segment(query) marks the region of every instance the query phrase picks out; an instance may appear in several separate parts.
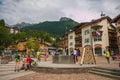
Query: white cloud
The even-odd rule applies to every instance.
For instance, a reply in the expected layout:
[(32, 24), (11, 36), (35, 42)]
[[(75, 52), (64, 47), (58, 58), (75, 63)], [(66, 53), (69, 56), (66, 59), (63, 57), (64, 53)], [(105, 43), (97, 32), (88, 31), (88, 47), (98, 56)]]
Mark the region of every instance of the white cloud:
[(106, 0), (103, 2), (103, 6), (106, 13), (112, 14), (115, 13), (113, 14), (117, 13), (117, 10), (115, 8), (119, 5), (120, 5), (119, 1), (118, 3), (119, 0), (113, 0), (115, 1), (111, 0), (107, 1), (109, 0), (106, 1)]
[(119, 0), (86, 0), (53, 0), (0, 0), (0, 18), (1, 18), (5, 19), (6, 23), (10, 24), (14, 24), (22, 22), (37, 23), (37, 22), (48, 21), (59, 20), (60, 17), (65, 16), (69, 17), (79, 22), (87, 21), (91, 21), (89, 20), (94, 19), (100, 17), (100, 12), (103, 11), (108, 15), (111, 17), (113, 17), (117, 16), (120, 10), (119, 6), (120, 6)]

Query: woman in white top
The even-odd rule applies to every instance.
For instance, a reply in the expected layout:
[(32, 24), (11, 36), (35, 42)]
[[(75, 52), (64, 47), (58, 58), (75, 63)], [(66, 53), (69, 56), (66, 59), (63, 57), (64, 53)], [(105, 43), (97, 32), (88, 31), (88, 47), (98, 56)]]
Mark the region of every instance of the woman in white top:
[(78, 50), (74, 49), (74, 54), (73, 52), (74, 59), (74, 61), (77, 65), (78, 63), (78, 56), (77, 51)]

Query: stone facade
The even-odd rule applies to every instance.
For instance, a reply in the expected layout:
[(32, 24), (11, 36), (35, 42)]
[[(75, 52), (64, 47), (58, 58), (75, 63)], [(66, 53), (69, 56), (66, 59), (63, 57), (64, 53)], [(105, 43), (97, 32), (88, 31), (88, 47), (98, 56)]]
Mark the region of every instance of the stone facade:
[(68, 32), (68, 48), (71, 48), (69, 44), (70, 44), (71, 41), (69, 37), (72, 35), (75, 35), (73, 36), (74, 38), (72, 42), (74, 42), (74, 46), (71, 47), (75, 48), (79, 48), (80, 49), (82, 47), (91, 46), (93, 50), (93, 53), (96, 55), (104, 55), (104, 51), (105, 51), (107, 47), (109, 50), (109, 51), (113, 51), (112, 50), (116, 53), (118, 53), (117, 39), (117, 35), (115, 26), (111, 24), (112, 19), (110, 17), (106, 16), (100, 18), (99, 19), (93, 20), (90, 22), (86, 22), (78, 24), (80, 25), (75, 26), (75, 28), (70, 32)]
[[(102, 17), (102, 18), (92, 21), (91, 22), (87, 24), (82, 27), (82, 47), (88, 46), (88, 45), (92, 46), (93, 50), (93, 53), (97, 55), (104, 55), (104, 50), (106, 50), (106, 47), (109, 47), (110, 52), (112, 50), (117, 51), (114, 49), (118, 48), (116, 47), (116, 43), (115, 41), (116, 41), (116, 37), (115, 38), (116, 33), (114, 36), (115, 37), (113, 38), (112, 34), (114, 34), (115, 32), (115, 27), (110, 23), (111, 19), (108, 17)], [(110, 43), (113, 42), (114, 42), (114, 44)], [(98, 35), (97, 33), (98, 31)], [(114, 40), (112, 39), (115, 39), (115, 40)]]
[(117, 38), (117, 42), (119, 50), (119, 54), (120, 52), (120, 14), (114, 18), (113, 21), (114, 22), (116, 26)]
[(75, 49), (75, 31), (70, 31), (68, 34), (68, 49), (69, 55), (71, 55), (73, 50)]

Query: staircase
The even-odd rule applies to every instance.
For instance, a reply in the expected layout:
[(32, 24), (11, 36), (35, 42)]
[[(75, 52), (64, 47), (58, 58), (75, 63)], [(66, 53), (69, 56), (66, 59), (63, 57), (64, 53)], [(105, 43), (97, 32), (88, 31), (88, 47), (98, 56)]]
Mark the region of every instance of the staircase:
[(93, 68), (90, 72), (91, 73), (103, 76), (114, 78), (120, 80), (120, 69), (116, 69), (103, 67), (97, 67)]
[(24, 76), (35, 72), (32, 71), (26, 71), (20, 70), (20, 72), (14, 72), (14, 62), (10, 62), (7, 64), (0, 64), (0, 80), (9, 80), (19, 77)]

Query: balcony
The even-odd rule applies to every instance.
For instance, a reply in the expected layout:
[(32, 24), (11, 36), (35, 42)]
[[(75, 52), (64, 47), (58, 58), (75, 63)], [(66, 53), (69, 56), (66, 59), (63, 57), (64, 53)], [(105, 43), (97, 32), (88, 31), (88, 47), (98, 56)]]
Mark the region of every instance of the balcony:
[(100, 36), (101, 38), (103, 31), (98, 31), (98, 35), (96, 31), (93, 31), (92, 34), (92, 36)]
[(75, 31), (75, 34), (81, 34), (81, 29), (80, 31), (79, 29)]
[(82, 47), (82, 43), (77, 43), (76, 42), (75, 47)]
[(117, 40), (117, 37), (115, 36), (109, 36), (109, 39), (113, 40)]
[(108, 32), (111, 33), (116, 33), (116, 30), (109, 29)]
[(117, 32), (119, 32), (120, 34), (120, 27), (117, 27)]
[(118, 45), (120, 45), (120, 41), (118, 41)]
[(83, 38), (80, 36), (76, 37), (75, 36), (75, 40), (81, 40)]
[(117, 47), (117, 43), (109, 43), (109, 46), (112, 47)]

